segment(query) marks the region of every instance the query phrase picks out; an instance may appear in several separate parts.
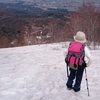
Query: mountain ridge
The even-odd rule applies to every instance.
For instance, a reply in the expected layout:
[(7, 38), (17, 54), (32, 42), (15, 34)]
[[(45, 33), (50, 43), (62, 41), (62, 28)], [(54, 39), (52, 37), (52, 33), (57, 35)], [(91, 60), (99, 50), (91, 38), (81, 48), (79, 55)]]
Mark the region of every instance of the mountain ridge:
[(1, 0), (0, 2), (3, 3), (22, 3), (24, 5), (33, 5), (37, 7), (46, 9), (47, 8), (56, 8), (54, 9), (59, 8), (65, 8), (71, 11), (74, 10), (78, 10), (76, 9), (84, 3), (82, 2), (89, 3), (90, 2), (100, 7), (100, 1), (98, 0), (80, 0), (74, 1), (76, 0), (69, 0), (71, 1), (67, 0), (54, 0), (56, 1), (52, 0)]

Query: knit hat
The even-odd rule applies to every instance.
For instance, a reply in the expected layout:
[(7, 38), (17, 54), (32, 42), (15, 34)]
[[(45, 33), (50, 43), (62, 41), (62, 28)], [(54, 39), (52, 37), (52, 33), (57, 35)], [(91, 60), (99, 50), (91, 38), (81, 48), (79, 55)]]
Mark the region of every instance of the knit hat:
[(74, 37), (74, 40), (78, 42), (85, 43), (86, 41), (86, 37), (84, 32), (78, 31)]

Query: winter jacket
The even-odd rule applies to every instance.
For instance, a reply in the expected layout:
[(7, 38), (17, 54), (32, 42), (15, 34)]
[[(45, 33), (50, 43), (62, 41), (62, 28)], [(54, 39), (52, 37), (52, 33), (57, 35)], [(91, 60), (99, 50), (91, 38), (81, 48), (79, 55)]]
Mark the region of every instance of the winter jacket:
[(88, 67), (91, 63), (92, 61), (92, 59), (93, 59), (91, 54), (87, 46), (85, 46), (85, 59)]

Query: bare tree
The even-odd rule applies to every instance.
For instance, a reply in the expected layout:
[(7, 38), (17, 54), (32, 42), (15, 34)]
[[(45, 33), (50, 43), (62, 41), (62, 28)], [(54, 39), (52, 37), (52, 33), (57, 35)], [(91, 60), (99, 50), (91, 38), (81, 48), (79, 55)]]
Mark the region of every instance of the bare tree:
[(100, 28), (99, 23), (99, 15), (100, 13), (98, 8), (92, 4), (90, 3), (86, 4), (84, 3), (82, 7), (78, 7), (80, 8), (76, 11), (78, 12), (72, 13), (71, 12), (70, 17), (71, 23), (69, 24), (70, 26), (70, 28), (73, 33), (76, 33), (76, 31), (80, 31), (78, 30), (85, 32), (87, 36), (88, 41), (93, 42), (94, 48), (95, 50), (96, 42), (98, 42), (98, 36), (100, 36), (100, 33), (98, 33), (98, 29)]

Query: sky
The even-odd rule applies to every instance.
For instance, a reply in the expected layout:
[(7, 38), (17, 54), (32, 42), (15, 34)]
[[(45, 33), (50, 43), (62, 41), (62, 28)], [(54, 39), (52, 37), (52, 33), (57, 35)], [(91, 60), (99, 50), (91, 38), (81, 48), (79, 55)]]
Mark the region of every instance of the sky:
[(100, 50), (90, 50), (91, 53), (93, 57), (93, 61), (91, 65), (86, 69), (87, 71), (87, 77), (89, 86), (89, 90), (90, 96), (88, 97), (85, 73), (84, 73), (81, 87), (81, 91), (77, 92), (77, 93), (72, 90), (68, 90), (65, 85), (67, 80), (66, 65), (64, 61), (64, 53), (66, 50), (68, 46), (68, 43), (54, 43), (56, 44), (51, 44), (35, 45), (18, 47), (8, 48), (1, 48), (0, 51), (0, 100), (95, 100), (95, 99), (99, 100), (100, 98), (100, 67)]

